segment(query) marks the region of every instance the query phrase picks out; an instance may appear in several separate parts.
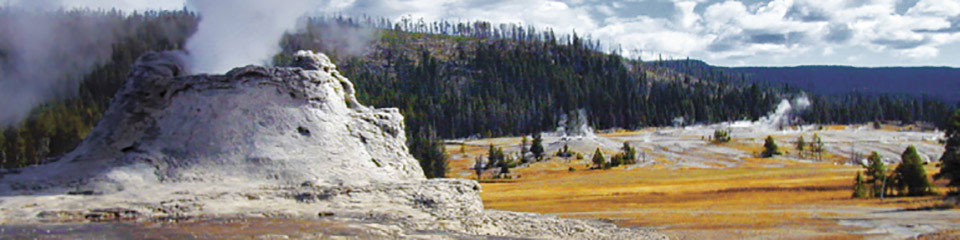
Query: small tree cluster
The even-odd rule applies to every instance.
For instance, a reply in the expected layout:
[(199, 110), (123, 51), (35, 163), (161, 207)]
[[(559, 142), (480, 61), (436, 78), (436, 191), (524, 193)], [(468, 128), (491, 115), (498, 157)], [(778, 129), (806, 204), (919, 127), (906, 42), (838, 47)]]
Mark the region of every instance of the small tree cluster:
[(762, 153), (761, 154), (762, 157), (767, 158), (774, 157), (772, 156), (778, 155), (782, 155), (782, 152), (780, 152), (776, 143), (772, 136), (768, 136), (765, 141), (764, 145), (764, 149)]
[(488, 159), (486, 167), (488, 169), (492, 167), (499, 167), (503, 165), (505, 159), (505, 155), (502, 149), (502, 148), (495, 147), (492, 143), (489, 147), (488, 154)]
[(560, 157), (567, 158), (574, 156), (574, 152), (571, 152), (567, 144), (563, 144), (565, 145), (557, 151), (556, 156)]
[(960, 110), (956, 110), (947, 121), (946, 124), (944, 146), (944, 152), (940, 159), (942, 165), (939, 173), (934, 176), (935, 179), (945, 179), (949, 180), (947, 185), (954, 188), (954, 191), (949, 194), (960, 194)]
[(868, 196), (867, 193), (867, 187), (863, 179), (861, 172), (858, 171), (856, 176), (855, 178), (855, 182), (853, 186), (853, 192), (852, 197), (855, 198), (865, 198)]
[(435, 131), (431, 128), (427, 127), (419, 131), (409, 141), (409, 152), (417, 159), (427, 178), (444, 178), (448, 167), (447, 155), (443, 144), (440, 138), (438, 138)]
[(529, 142), (529, 140), (526, 135), (524, 135), (521, 140), (520, 155), (520, 160), (522, 163), (526, 163), (527, 162), (527, 158), (525, 157), (528, 150), (527, 146)]
[(543, 140), (540, 134), (538, 133), (533, 136), (533, 139), (531, 144), (530, 151), (538, 161), (543, 159), (543, 155), (544, 151), (545, 152), (544, 148), (542, 144)]
[(809, 144), (809, 148), (808, 146), (809, 151), (813, 153), (817, 158), (818, 160), (822, 160), (823, 153), (824, 149), (823, 150), (824, 145), (822, 141), (822, 140), (817, 133), (814, 133), (812, 141)]
[(804, 138), (801, 134), (801, 136), (799, 136), (796, 142), (796, 147), (795, 147), (797, 151), (798, 157), (802, 158), (804, 157), (804, 153), (806, 149), (806, 143)]
[(860, 172), (857, 173), (853, 196), (856, 197), (883, 197), (894, 189), (898, 195), (905, 196), (921, 196), (934, 194), (933, 186), (926, 173), (921, 159), (914, 146), (910, 146), (901, 155), (902, 161), (892, 172), (888, 173), (887, 167), (878, 153), (874, 152), (868, 157), (868, 162), (864, 163), (865, 173), (867, 179), (863, 179)]
[(713, 142), (716, 143), (723, 143), (730, 142), (731, 140), (730, 134), (729, 130), (722, 129), (718, 129), (714, 131), (713, 138)]

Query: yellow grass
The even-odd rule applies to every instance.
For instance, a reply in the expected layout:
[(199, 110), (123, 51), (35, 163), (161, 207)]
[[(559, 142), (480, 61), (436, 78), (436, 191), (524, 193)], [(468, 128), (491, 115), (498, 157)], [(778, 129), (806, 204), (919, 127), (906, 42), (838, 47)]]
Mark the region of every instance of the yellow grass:
[[(629, 226), (662, 227), (663, 231), (676, 238), (745, 238), (749, 237), (778, 238), (798, 236), (802, 238), (857, 239), (864, 236), (852, 234), (854, 228), (839, 226), (831, 217), (849, 216), (847, 209), (867, 207), (889, 207), (908, 208), (929, 206), (938, 202), (938, 198), (893, 198), (883, 202), (875, 199), (855, 200), (850, 198), (853, 175), (862, 168), (828, 163), (803, 163), (787, 160), (756, 158), (744, 158), (740, 167), (724, 169), (672, 169), (658, 165), (635, 169), (587, 170), (585, 163), (556, 158), (510, 171), (519, 178), (512, 180), (484, 181), (482, 197), (487, 208), (517, 211), (546, 213), (566, 217), (606, 219), (618, 224)], [(475, 154), (485, 154), (486, 147), (466, 147), (466, 156), (456, 156), (451, 159), (452, 172), (470, 172)], [(750, 152), (760, 150), (760, 145), (732, 142), (731, 147)], [(768, 168), (772, 163), (784, 167)], [(936, 169), (930, 168), (927, 173), (933, 174)], [(577, 171), (568, 171), (571, 166)], [(465, 178), (477, 177), (471, 174)], [(448, 151), (459, 148), (449, 147)]]

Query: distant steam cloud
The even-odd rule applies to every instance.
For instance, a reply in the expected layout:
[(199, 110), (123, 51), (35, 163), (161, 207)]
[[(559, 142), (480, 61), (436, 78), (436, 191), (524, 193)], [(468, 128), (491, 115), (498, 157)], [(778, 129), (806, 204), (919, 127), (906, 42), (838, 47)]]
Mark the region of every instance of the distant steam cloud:
[(186, 42), (186, 49), (191, 56), (192, 64), (190, 71), (197, 73), (223, 73), (235, 67), (253, 64), (263, 65), (269, 63), (272, 56), (280, 51), (280, 42), (285, 32), (296, 29), (298, 21), (302, 16), (315, 7), (314, 1), (302, 0), (274, 1), (252, 0), (239, 0), (227, 2), (213, 0), (188, 0), (187, 4), (200, 14), (201, 19), (196, 33)]
[(83, 75), (89, 73), (94, 67), (107, 61), (112, 51), (111, 45), (116, 41), (116, 35), (107, 17), (87, 18), (78, 18), (79, 13), (69, 13), (59, 12), (62, 2), (53, 0), (9, 1), (7, 8), (0, 12), (0, 98), (0, 127), (15, 124), (28, 116), (30, 110), (54, 97), (66, 98), (75, 95)]

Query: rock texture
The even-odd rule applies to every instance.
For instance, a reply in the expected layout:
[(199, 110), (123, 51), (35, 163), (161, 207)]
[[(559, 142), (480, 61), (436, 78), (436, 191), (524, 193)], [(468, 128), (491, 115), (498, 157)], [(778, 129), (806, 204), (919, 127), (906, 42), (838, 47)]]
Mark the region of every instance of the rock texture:
[(235, 69), (222, 76), (212, 75), (185, 76), (174, 55), (167, 53), (145, 55), (139, 60), (127, 83), (118, 94), (99, 124), (78, 148), (56, 163), (58, 171), (50, 172), (50, 167), (42, 167), (43, 171), (26, 174), (18, 182), (33, 186), (62, 186), (66, 183), (81, 184), (81, 188), (105, 192), (169, 182), (251, 182), (297, 184), (308, 181), (320, 184), (353, 184), (397, 182), (424, 179), (422, 171), (406, 149), (402, 118), (397, 109), (372, 109), (360, 105), (355, 98), (352, 83), (341, 75), (326, 56), (304, 52), (296, 56), (304, 67), (273, 68), (250, 66)]
[(5, 174), (0, 181), (0, 223), (132, 221), (271, 218), (310, 219), (343, 223), (362, 229), (362, 236), (384, 238), (485, 238), (498, 236), (531, 238), (632, 239), (665, 238), (661, 234), (594, 221), (562, 219), (531, 214), (484, 210), (480, 197), (480, 185), (469, 179), (425, 179), (422, 170), (406, 149), (402, 117), (396, 109), (375, 109), (363, 106), (356, 100), (352, 83), (341, 75), (325, 55), (300, 51), (293, 67), (271, 67), (249, 66), (235, 69), (224, 75), (187, 75), (174, 53), (156, 53), (143, 56), (99, 124), (79, 148), (56, 162)]

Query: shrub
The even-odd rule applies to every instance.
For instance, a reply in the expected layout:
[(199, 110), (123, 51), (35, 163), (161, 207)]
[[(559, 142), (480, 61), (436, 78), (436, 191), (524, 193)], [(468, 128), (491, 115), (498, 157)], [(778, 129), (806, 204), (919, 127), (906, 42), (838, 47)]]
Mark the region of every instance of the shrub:
[(714, 135), (713, 140), (716, 143), (723, 143), (730, 142), (731, 138), (729, 134), (729, 130), (719, 129), (718, 129), (714, 131)]
[(761, 155), (762, 157), (767, 158), (773, 157), (773, 156), (782, 154), (779, 150), (777, 145), (775, 141), (772, 137), (773, 136), (768, 136), (765, 141), (764, 146), (764, 150)]

